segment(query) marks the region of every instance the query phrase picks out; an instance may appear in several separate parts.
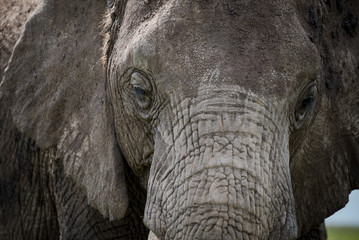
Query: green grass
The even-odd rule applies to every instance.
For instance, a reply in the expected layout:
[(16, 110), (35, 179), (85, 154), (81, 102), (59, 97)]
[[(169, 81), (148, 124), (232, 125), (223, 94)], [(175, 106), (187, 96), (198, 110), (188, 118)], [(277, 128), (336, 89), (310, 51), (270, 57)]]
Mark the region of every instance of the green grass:
[(336, 227), (328, 226), (330, 227), (326, 227), (327, 231), (328, 240), (359, 240), (359, 227)]

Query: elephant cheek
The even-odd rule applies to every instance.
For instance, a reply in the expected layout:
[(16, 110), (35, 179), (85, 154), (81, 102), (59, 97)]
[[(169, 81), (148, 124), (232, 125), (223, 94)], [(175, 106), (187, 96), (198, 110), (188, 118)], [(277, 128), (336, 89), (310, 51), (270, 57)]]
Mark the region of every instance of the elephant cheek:
[[(174, 137), (163, 136), (157, 138), (153, 164), (151, 168), (144, 222), (159, 238), (164, 239), (294, 239), (297, 233), (289, 170), (289, 154), (287, 137), (275, 137), (280, 135), (275, 133), (278, 125), (267, 122), (268, 129), (264, 130), (264, 124), (251, 121), (251, 117), (244, 118), (238, 123), (238, 116), (218, 113), (212, 116), (211, 120), (193, 118), (180, 127), (174, 126)], [(254, 116), (255, 119), (266, 119), (262, 117)]]

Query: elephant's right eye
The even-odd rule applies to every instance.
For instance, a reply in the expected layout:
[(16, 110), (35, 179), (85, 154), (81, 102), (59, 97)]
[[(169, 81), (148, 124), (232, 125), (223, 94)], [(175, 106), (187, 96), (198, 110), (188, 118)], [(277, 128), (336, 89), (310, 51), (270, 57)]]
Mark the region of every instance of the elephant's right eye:
[(150, 107), (151, 103), (151, 99), (149, 95), (150, 95), (147, 91), (139, 86), (134, 85), (133, 88), (133, 93), (136, 99), (138, 106), (143, 109), (147, 109)]
[(143, 114), (146, 114), (150, 109), (152, 105), (152, 87), (148, 78), (142, 73), (138, 71), (136, 71), (131, 74), (131, 77), (129, 83), (129, 90), (133, 100), (135, 104)]

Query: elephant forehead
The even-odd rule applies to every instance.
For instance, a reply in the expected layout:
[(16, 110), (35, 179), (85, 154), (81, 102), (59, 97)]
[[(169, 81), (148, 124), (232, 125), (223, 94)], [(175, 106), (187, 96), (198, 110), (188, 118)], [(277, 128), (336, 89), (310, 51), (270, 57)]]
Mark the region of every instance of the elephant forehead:
[[(186, 95), (197, 94), (198, 85), (204, 84), (203, 79), (211, 85), (221, 85), (225, 84), (240, 85), (259, 94), (282, 95), (287, 92), (300, 82), (300, 78), (317, 71), (319, 63), (319, 56), (315, 47), (310, 41), (296, 16), (295, 10), (289, 1), (283, 1), (283, 4), (273, 4), (269, 1), (262, 2), (252, 1), (226, 1), (219, 3), (215, 1), (172, 1), (168, 1), (149, 19), (136, 22), (132, 16), (140, 9), (147, 7), (129, 4), (115, 49), (116, 66), (122, 69), (133, 67), (148, 69), (159, 84), (164, 88), (182, 90)], [(212, 76), (207, 79), (203, 76)]]

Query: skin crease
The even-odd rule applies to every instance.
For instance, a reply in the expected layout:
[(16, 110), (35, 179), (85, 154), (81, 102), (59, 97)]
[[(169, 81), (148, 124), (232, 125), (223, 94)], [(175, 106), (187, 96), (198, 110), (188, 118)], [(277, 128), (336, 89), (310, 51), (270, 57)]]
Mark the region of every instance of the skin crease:
[[(129, 1), (122, 25), (131, 27), (121, 29), (118, 38), (127, 40), (116, 42), (109, 60), (108, 77), (115, 119), (115, 125), (119, 143), (125, 157), (136, 174), (141, 175), (145, 184), (148, 180), (146, 208), (143, 223), (161, 239), (294, 239), (297, 235), (297, 227), (289, 168), (289, 137), (293, 128), (293, 112), (302, 95), (307, 93), (309, 84), (318, 82), (320, 65), (318, 51), (306, 37), (290, 3), (279, 8), (269, 3), (262, 3), (274, 11), (244, 11), (239, 15), (230, 16), (225, 4), (184, 1), (168, 1), (151, 19), (137, 23), (132, 14), (146, 7), (136, 2)], [(149, 109), (143, 109), (136, 102), (131, 77), (139, 72), (154, 89), (147, 93), (152, 104)], [(239, 7), (258, 9), (255, 3), (249, 3)], [(311, 121), (312, 115), (308, 113), (303, 124)], [(265, 42), (266, 48), (259, 49), (256, 44)], [(246, 30), (248, 25), (252, 25), (250, 33)], [(128, 143), (136, 148), (125, 147)], [(287, 33), (282, 36), (279, 31)]]

